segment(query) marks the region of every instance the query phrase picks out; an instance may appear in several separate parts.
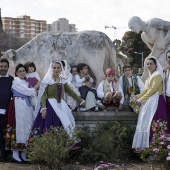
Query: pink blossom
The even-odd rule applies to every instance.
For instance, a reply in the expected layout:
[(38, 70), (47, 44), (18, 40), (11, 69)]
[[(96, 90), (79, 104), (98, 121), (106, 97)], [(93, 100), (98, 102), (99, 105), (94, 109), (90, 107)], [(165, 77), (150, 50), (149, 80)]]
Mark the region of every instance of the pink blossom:
[(154, 152), (156, 153), (160, 151), (159, 150), (158, 148), (154, 148), (153, 151)]
[(170, 156), (169, 155), (166, 159), (168, 162), (170, 160)]
[(160, 138), (163, 139), (165, 138), (165, 135), (161, 135)]
[(170, 145), (168, 145), (167, 148), (168, 149), (170, 150)]
[(101, 164), (99, 165), (103, 168), (107, 168), (109, 166), (106, 164)]
[(158, 123), (156, 123), (154, 124), (156, 128), (158, 127)]
[(165, 142), (160, 142), (159, 145), (163, 145), (164, 143)]

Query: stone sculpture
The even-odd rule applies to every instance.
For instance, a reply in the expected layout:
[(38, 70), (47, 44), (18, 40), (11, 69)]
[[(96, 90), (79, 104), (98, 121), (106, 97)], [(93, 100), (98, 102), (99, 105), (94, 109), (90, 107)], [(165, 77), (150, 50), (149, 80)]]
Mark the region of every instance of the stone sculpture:
[[(145, 22), (141, 20), (142, 19), (136, 16), (134, 16), (129, 20), (128, 24), (129, 28), (133, 31), (137, 33), (140, 33), (138, 32), (142, 31), (141, 37), (143, 41), (148, 47), (151, 51), (150, 55), (153, 56), (155, 56), (159, 61), (164, 69), (167, 67), (166, 62), (166, 52), (170, 50), (170, 22), (168, 21), (166, 21), (156, 18), (151, 19)], [(146, 69), (145, 70), (143, 75), (143, 79), (146, 79), (148, 75)]]
[(69, 33), (63, 32), (65, 33), (41, 33), (17, 50), (16, 51), (12, 50), (7, 50), (9, 51), (3, 53), (3, 57), (9, 58), (11, 67), (10, 68), (10, 73), (14, 73), (14, 67), (19, 63), (24, 63), (28, 61), (32, 61), (36, 64), (37, 68), (37, 72), (38, 72), (42, 78), (46, 72), (50, 63), (54, 60), (67, 60), (70, 65), (76, 65), (79, 63), (86, 63), (91, 69), (97, 80), (97, 84), (102, 80), (104, 76), (104, 72), (103, 72), (106, 68), (111, 67), (116, 68), (116, 52), (115, 48), (113, 44), (107, 35), (101, 32), (95, 31), (83, 31), (81, 32)]

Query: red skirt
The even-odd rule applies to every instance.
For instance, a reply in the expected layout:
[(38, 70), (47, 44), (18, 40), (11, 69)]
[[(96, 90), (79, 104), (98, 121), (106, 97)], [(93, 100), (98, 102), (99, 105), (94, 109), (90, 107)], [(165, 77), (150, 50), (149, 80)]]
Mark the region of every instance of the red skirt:
[(15, 150), (22, 151), (27, 148), (26, 147), (25, 144), (21, 143), (16, 143), (16, 125), (15, 110), (14, 99), (12, 99), (9, 104), (7, 109), (5, 125), (5, 149), (8, 150)]

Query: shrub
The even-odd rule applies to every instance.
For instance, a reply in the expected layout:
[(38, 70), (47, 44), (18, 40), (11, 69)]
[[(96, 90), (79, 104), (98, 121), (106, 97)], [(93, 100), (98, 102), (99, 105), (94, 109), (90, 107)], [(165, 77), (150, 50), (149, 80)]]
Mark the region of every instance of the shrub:
[(29, 149), (25, 152), (27, 152), (28, 160), (29, 162), (34, 163), (46, 164), (49, 168), (56, 169), (61, 169), (65, 162), (68, 157), (68, 152), (70, 149), (73, 143), (68, 137), (67, 133), (66, 132), (63, 128), (50, 128), (48, 131), (40, 136), (35, 136), (32, 143), (29, 144)]
[(151, 163), (151, 164), (155, 164), (157, 162), (162, 163), (164, 167), (166, 167), (168, 170), (170, 167), (170, 134), (168, 134), (166, 133), (167, 129), (167, 122), (165, 121), (157, 120), (152, 122), (152, 129), (154, 132), (152, 140), (150, 144), (149, 148), (142, 149), (141, 152), (141, 157), (142, 159), (147, 161)]
[(128, 157), (130, 155), (133, 153), (133, 150), (131, 149), (133, 134), (131, 129), (127, 127), (121, 125), (120, 123), (116, 122), (108, 122), (110, 123), (106, 123), (98, 124), (94, 130), (91, 134), (91, 135), (87, 133), (89, 132), (88, 128), (84, 128), (81, 134), (81, 141), (82, 151), (77, 156), (77, 160), (84, 164), (91, 163), (95, 163), (101, 161), (101, 160), (107, 162), (105, 161), (114, 162), (125, 161)]

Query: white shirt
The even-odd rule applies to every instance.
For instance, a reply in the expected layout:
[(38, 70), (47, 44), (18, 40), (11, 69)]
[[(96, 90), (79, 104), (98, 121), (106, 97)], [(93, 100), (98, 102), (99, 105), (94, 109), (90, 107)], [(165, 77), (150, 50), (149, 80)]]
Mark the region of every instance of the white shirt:
[[(138, 76), (137, 78), (137, 83), (140, 90), (140, 93), (144, 91), (144, 84), (140, 78)], [(119, 82), (119, 86), (123, 89), (123, 86), (122, 77), (120, 77)], [(130, 85), (132, 86), (132, 78), (130, 77), (131, 78), (127, 77), (128, 80)], [(123, 92), (122, 98), (120, 102), (122, 105), (124, 102), (124, 97), (125, 97)], [(123, 91), (124, 90), (122, 90), (122, 91)]]
[[(97, 90), (97, 95), (99, 98), (103, 98), (104, 96), (104, 90), (102, 89), (104, 89), (103, 85), (103, 81), (99, 83)], [(113, 83), (111, 82), (109, 83), (110, 89), (110, 91), (113, 92), (114, 86), (113, 88)], [(118, 88), (119, 92), (121, 92), (122, 93), (122, 97), (123, 95), (123, 91), (120, 85)]]
[(37, 72), (33, 72), (31, 73), (27, 73), (26, 76), (27, 80), (29, 78), (35, 78), (39, 81), (41, 81), (41, 80)]
[(80, 84), (76, 82), (75, 77), (75, 75), (72, 75), (72, 82), (76, 88), (80, 88), (79, 87)]
[(19, 92), (20, 93), (21, 93), (27, 96), (35, 96), (36, 94), (36, 90), (33, 88), (29, 88), (28, 86), (28, 82), (25, 81), (27, 80), (23, 80), (18, 77), (15, 77), (13, 83), (12, 88)]
[(9, 74), (4, 75), (6, 76), (0, 76), (0, 78), (3, 77), (9, 77)]
[[(75, 77), (75, 82), (77, 83), (77, 87), (79, 87), (83, 86), (83, 84), (85, 81), (86, 80), (85, 77), (81, 78), (80, 77), (80, 76), (76, 74)], [(90, 77), (90, 83), (93, 83), (94, 82), (93, 78)]]
[(170, 97), (170, 73), (166, 83), (166, 96)]

